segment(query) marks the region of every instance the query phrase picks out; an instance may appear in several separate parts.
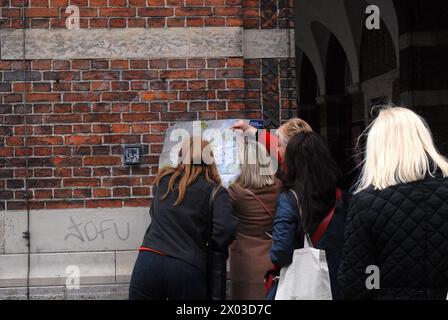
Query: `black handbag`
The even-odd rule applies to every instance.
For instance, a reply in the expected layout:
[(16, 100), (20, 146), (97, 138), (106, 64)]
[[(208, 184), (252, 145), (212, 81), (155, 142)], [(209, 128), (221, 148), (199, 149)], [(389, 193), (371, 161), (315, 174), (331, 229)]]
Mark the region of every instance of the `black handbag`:
[(216, 185), (212, 191), (210, 196), (209, 203), (208, 235), (208, 240), (206, 244), (207, 251), (206, 268), (207, 292), (207, 300), (225, 300), (226, 298), (227, 262), (228, 252), (223, 252), (218, 249), (216, 243), (213, 238), (213, 196), (216, 190)]

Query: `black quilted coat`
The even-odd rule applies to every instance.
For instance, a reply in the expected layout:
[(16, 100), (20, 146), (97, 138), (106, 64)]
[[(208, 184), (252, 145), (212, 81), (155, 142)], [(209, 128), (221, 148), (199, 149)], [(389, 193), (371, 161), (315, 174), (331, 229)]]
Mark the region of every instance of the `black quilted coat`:
[[(367, 189), (353, 196), (348, 212), (342, 261), (338, 273), (338, 277), (345, 299), (446, 299), (448, 288), (448, 179), (437, 174), (435, 178), (429, 177), (421, 181), (398, 185), (382, 190)], [(372, 273), (365, 273), (368, 265), (375, 265), (379, 267), (380, 275), (380, 289), (366, 289), (366, 280)]]

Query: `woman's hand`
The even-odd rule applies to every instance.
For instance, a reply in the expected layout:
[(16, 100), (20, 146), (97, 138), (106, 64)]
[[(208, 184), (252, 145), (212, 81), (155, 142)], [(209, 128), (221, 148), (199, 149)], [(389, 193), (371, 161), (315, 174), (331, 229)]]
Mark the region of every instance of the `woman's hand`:
[(257, 129), (253, 127), (247, 122), (242, 120), (238, 120), (238, 121), (234, 123), (231, 127), (232, 130), (240, 130), (244, 132), (251, 133), (253, 134), (256, 133)]

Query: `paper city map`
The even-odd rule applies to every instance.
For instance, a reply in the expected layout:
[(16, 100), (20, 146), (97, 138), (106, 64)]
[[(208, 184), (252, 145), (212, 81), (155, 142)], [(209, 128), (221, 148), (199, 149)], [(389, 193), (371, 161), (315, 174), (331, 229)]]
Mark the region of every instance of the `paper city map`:
[(223, 186), (227, 187), (235, 181), (240, 172), (238, 157), (237, 136), (238, 134), (229, 129), (237, 120), (221, 120), (199, 121), (179, 122), (169, 128), (166, 134), (162, 152), (159, 159), (159, 169), (168, 166), (177, 167), (178, 156), (181, 146), (182, 134), (188, 133), (189, 137), (201, 135), (203, 139), (209, 141), (213, 152), (218, 171), (222, 180)]

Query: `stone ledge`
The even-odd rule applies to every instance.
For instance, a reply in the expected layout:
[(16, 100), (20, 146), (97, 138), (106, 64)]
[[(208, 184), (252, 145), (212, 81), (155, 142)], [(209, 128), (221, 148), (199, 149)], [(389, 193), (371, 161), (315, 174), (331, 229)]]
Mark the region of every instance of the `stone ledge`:
[[(27, 29), (25, 37), (26, 53), (26, 59), (89, 59), (104, 58), (109, 59), (140, 58), (145, 59), (158, 58), (223, 57), (242, 56), (242, 28), (236, 27), (192, 27), (188, 28), (164, 28), (156, 29), (138, 28), (116, 29), (79, 29), (75, 30), (63, 29)], [(22, 59), (23, 38), (22, 30), (0, 30), (1, 42), (1, 59)]]
[[(191, 27), (187, 28), (168, 28), (154, 29), (138, 28), (116, 29), (81, 29), (77, 30), (59, 29), (26, 29), (26, 59), (121, 59), (196, 58), (240, 57), (249, 58), (282, 58), (293, 57), (295, 48), (294, 39), (294, 29), (251, 29), (245, 30), (239, 27)], [(12, 30), (0, 29), (0, 52), (2, 60), (22, 59), (23, 39), (22, 30)], [(290, 52), (288, 52), (288, 33), (290, 37)]]
[[(129, 283), (130, 279), (137, 254), (137, 251), (131, 251), (117, 252), (112, 251), (108, 252), (86, 252), (39, 254), (31, 254), (30, 259), (30, 286), (44, 286), (65, 285), (70, 272), (66, 267), (75, 266), (79, 268), (80, 276), (80, 285), (101, 284)], [(28, 258), (26, 254), (0, 255), (0, 287), (13, 287), (26, 286), (27, 282), (27, 274)]]
[[(111, 285), (90, 285), (82, 286), (78, 289), (70, 290), (62, 286), (52, 286), (30, 287), (30, 300), (128, 300), (128, 293), (129, 289), (127, 284), (113, 284)], [(13, 288), (0, 288), (0, 300), (27, 300), (27, 287), (15, 287)]]

